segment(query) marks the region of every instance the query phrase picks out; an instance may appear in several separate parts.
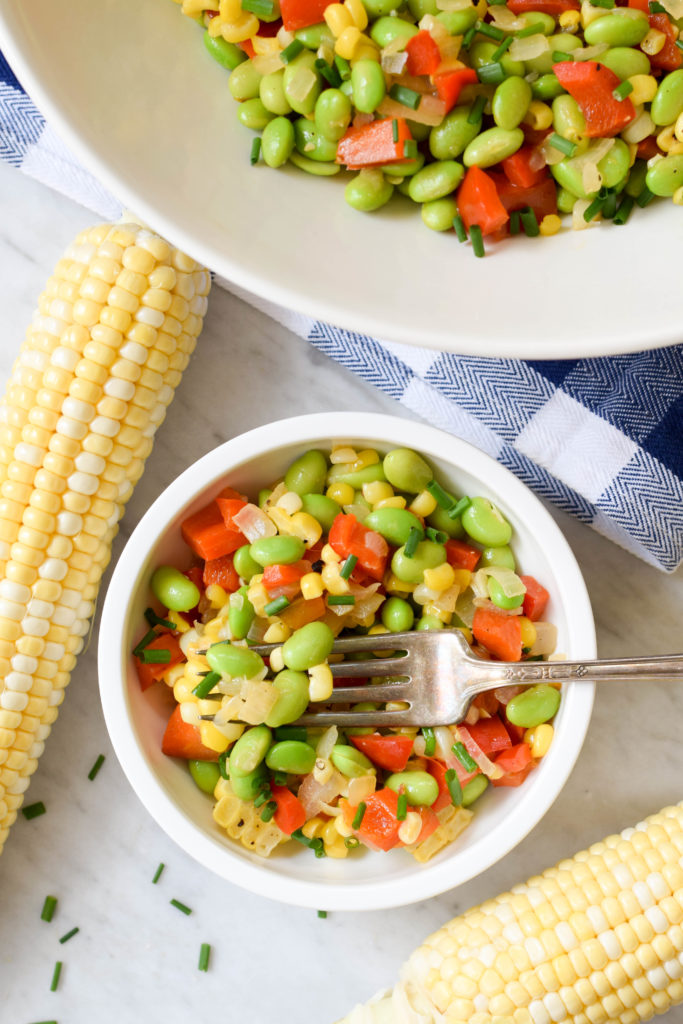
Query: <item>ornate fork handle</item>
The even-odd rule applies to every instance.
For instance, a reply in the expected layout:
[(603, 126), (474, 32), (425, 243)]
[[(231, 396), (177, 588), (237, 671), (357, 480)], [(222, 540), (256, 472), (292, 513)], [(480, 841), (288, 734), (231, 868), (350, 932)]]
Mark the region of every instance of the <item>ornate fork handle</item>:
[(478, 690), (490, 689), (496, 679), (495, 685), (529, 684), (543, 682), (580, 680), (625, 682), (656, 678), (683, 679), (683, 654), (653, 657), (576, 661), (506, 663), (498, 665), (487, 665), (486, 680), (482, 679), (475, 684)]

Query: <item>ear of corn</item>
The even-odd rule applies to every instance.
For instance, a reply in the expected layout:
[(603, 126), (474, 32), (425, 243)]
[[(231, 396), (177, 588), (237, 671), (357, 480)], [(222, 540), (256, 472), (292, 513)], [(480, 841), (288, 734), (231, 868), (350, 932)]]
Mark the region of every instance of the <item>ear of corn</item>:
[(399, 985), (391, 993), (381, 994), (365, 1006), (358, 1006), (342, 1024), (547, 1024), (638, 1024), (683, 1002), (683, 806), (668, 808), (633, 827), (610, 837), (506, 893), (466, 912), (429, 937), (405, 964)]
[(162, 421), (201, 330), (210, 284), (209, 273), (154, 234), (138, 225), (100, 225), (79, 235), (60, 262), (41, 297), (0, 406), (0, 852), (19, 809), (89, 629), (100, 579), (108, 562), (119, 519), (151, 449), (155, 431)]

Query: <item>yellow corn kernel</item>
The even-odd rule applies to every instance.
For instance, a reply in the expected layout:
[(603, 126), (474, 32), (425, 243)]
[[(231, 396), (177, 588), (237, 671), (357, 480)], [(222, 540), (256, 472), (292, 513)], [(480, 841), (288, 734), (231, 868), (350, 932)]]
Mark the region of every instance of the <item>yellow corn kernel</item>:
[(535, 644), (537, 636), (537, 632), (535, 624), (526, 616), (520, 616), (518, 621), (520, 622), (521, 631), (522, 649), (530, 650)]
[[(384, 625), (378, 624), (373, 626), (369, 630), (368, 635), (382, 635), (388, 633), (389, 631)], [(381, 656), (385, 656), (384, 654)]]
[(570, 10), (562, 13), (559, 18), (559, 26), (565, 31), (570, 32), (574, 32), (578, 29), (581, 19), (580, 11)]
[(554, 735), (554, 731), (553, 726), (547, 723), (543, 723), (531, 729), (527, 729), (524, 736), (524, 741), (528, 744), (531, 749), (532, 757), (537, 759), (545, 756), (550, 748)]
[(416, 842), (422, 828), (422, 819), (420, 814), (410, 810), (407, 814), (398, 831), (398, 836), (401, 842), (410, 845)]
[(211, 584), (206, 589), (205, 593), (212, 606), (218, 608), (222, 608), (228, 600), (228, 595), (223, 588), (216, 584)]
[(291, 634), (291, 630), (282, 620), (277, 620), (269, 626), (264, 635), (264, 642), (269, 644), (272, 643), (282, 644), (288, 639)]
[(354, 489), (350, 484), (341, 482), (333, 482), (328, 488), (326, 492), (326, 496), (334, 501), (341, 506), (350, 504), (354, 501), (355, 495)]
[(266, 605), (270, 599), (263, 583), (259, 582), (250, 584), (247, 592), (247, 596), (257, 615), (263, 615)]
[(270, 654), (269, 658), (270, 666), (273, 672), (277, 673), (283, 670), (285, 666), (284, 663), (284, 659), (282, 651), (282, 647), (276, 647)]
[(289, 531), (291, 535), (296, 537), (303, 541), (307, 548), (309, 548), (316, 544), (322, 534), (322, 526), (311, 514), (299, 511), (295, 513), (291, 518)]
[(230, 741), (227, 737), (214, 726), (212, 722), (201, 722), (199, 727), (201, 740), (204, 746), (219, 753), (223, 753), (228, 748)]
[(221, 25), (221, 35), (227, 42), (236, 43), (242, 42), (249, 39), (257, 33), (260, 24), (258, 18), (254, 15), (245, 11), (235, 23)]
[(386, 481), (373, 481), (362, 485), (362, 493), (364, 498), (372, 507), (376, 507), (378, 503), (394, 496), (394, 491), (392, 486)]
[(549, 236), (557, 234), (560, 231), (562, 224), (561, 218), (557, 215), (553, 214), (548, 214), (542, 218), (539, 226), (540, 234), (543, 236)]
[(338, 36), (335, 45), (335, 52), (344, 59), (350, 60), (354, 57), (356, 49), (360, 46), (363, 39), (362, 32), (355, 26), (351, 25), (343, 30)]
[(417, 494), (408, 509), (415, 514), (424, 518), (432, 514), (435, 510), (437, 506), (437, 502), (433, 495), (428, 490), (424, 490)]
[(315, 763), (313, 771), (314, 780), (321, 785), (324, 785), (329, 781), (333, 774), (334, 768), (330, 761), (322, 758), (318, 758)]
[(679, 141), (683, 141), (683, 111), (678, 117), (675, 123), (674, 128), (674, 132), (675, 138)]
[(173, 623), (176, 632), (185, 633), (190, 629), (190, 626), (186, 619), (179, 612), (173, 611), (168, 611), (166, 618)]
[(362, 627), (368, 629), (372, 626), (375, 621), (375, 613), (371, 613), (366, 617), (357, 621), (357, 624)]
[(348, 855), (348, 850), (343, 839), (340, 835), (335, 842), (330, 844), (324, 844), (324, 847), (326, 855), (334, 859), (345, 859)]
[(341, 556), (328, 544), (323, 546), (321, 553), (322, 561), (328, 564), (335, 563), (339, 563), (341, 560)]
[(410, 706), (407, 702), (403, 701), (388, 701), (385, 706), (387, 711), (398, 711), (407, 710)]
[(452, 616), (452, 612), (446, 611), (436, 603), (432, 603), (430, 602), (424, 606), (424, 615), (437, 617), (447, 625), (450, 623)]
[(334, 3), (328, 5), (324, 12), (324, 19), (333, 34), (337, 39), (347, 29), (353, 26), (353, 22), (351, 14), (342, 3)]
[(683, 186), (680, 186), (674, 193), (672, 199), (674, 204), (683, 206)]
[(266, 513), (268, 517), (280, 533), (287, 535), (291, 535), (291, 521), (292, 517), (283, 509), (276, 506), (278, 505), (271, 505), (266, 508)]
[(185, 664), (180, 664), (168, 669), (161, 677), (166, 685), (173, 690), (176, 684), (185, 674)]
[(292, 516), (297, 512), (301, 510), (303, 505), (302, 498), (296, 492), (287, 491), (280, 497), (276, 503), (276, 507), (281, 508), (288, 514)]
[(403, 496), (397, 495), (379, 501), (374, 507), (378, 509), (381, 508), (393, 508), (404, 509), (406, 506), (406, 500)]
[(311, 600), (322, 596), (324, 589), (322, 577), (319, 573), (312, 572), (304, 575), (300, 582), (302, 596), (306, 600)]
[(307, 838), (311, 839), (319, 837), (326, 822), (323, 818), (316, 816), (307, 821), (302, 827), (302, 832)]
[(644, 53), (650, 56), (656, 55), (662, 50), (667, 40), (667, 36), (662, 32), (656, 29), (651, 28), (641, 42), (640, 47)]
[(634, 88), (628, 97), (636, 105), (640, 105), (651, 102), (658, 88), (658, 83), (654, 76), (647, 74), (637, 74), (629, 77), (628, 80)]
[(344, 838), (347, 838), (353, 835), (353, 828), (344, 819), (343, 815), (339, 814), (333, 819), (334, 821), (335, 828), (338, 834)]
[(325, 845), (331, 845), (338, 841), (340, 834), (336, 828), (336, 818), (332, 818), (325, 822), (320, 834)]
[(394, 594), (395, 593), (412, 593), (415, 589), (415, 584), (409, 583), (398, 579), (393, 573), (389, 573), (385, 580), (385, 587), (388, 593)]
[(338, 596), (350, 593), (350, 584), (341, 576), (338, 564), (325, 564), (322, 569), (321, 574), (322, 581), (326, 589), (333, 595)]
[(265, 37), (257, 35), (252, 38), (252, 45), (256, 55), (276, 55), (280, 53), (282, 48), (276, 37)]
[(582, 0), (580, 16), (582, 25), (584, 29), (593, 21), (600, 17), (604, 16), (604, 9), (598, 7), (594, 7), (588, 0)]
[[(357, 459), (358, 454), (354, 448), (349, 445), (333, 445), (330, 457), (330, 461), (332, 465), (343, 464), (351, 464)], [(348, 28), (348, 25), (343, 26)]]
[(541, 131), (551, 127), (553, 120), (553, 113), (551, 107), (541, 101), (536, 100), (532, 100), (524, 117), (523, 122), (535, 130)]
[(438, 566), (433, 568), (429, 568), (424, 571), (424, 583), (430, 589), (439, 592), (446, 590), (454, 584), (455, 580), (455, 573), (453, 568), (447, 561)]
[(675, 125), (669, 125), (661, 130), (656, 137), (657, 144), (662, 151), (668, 154), (675, 142)]
[(362, 33), (368, 25), (368, 16), (365, 8), (361, 0), (345, 0), (344, 6), (350, 15), (353, 23)]
[[(378, 464), (380, 460), (377, 451), (373, 449), (364, 449), (358, 453), (351, 467), (352, 471), (357, 472), (372, 465)], [(365, 36), (360, 37), (370, 43), (374, 48), (375, 44)]]
[(322, 663), (312, 667), (308, 670), (309, 682), (309, 699), (313, 702), (323, 702), (329, 699), (333, 691), (333, 679), (332, 672), (328, 664)]

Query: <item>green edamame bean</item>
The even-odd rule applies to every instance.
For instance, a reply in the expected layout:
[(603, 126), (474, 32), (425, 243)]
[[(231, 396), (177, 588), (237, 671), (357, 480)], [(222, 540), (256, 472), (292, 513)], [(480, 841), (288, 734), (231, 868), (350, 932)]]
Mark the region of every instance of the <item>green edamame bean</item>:
[(301, 496), (305, 494), (321, 494), (324, 489), (328, 467), (326, 457), (320, 450), (311, 449), (300, 456), (289, 466), (284, 478), (284, 482), (287, 489)]
[(560, 702), (560, 691), (547, 684), (538, 684), (518, 694), (509, 701), (506, 708), (506, 714), (509, 721), (515, 725), (524, 728), (533, 728), (551, 719), (557, 712)]
[(668, 74), (663, 78), (652, 101), (650, 111), (652, 119), (657, 126), (664, 126), (674, 123), (683, 110), (683, 69), (679, 69)]
[(241, 124), (253, 131), (262, 131), (275, 115), (267, 110), (260, 98), (254, 98), (244, 101), (239, 105), (237, 115)]
[[(615, 138), (613, 147), (597, 165), (602, 177), (602, 186), (608, 188), (615, 187), (625, 180), (629, 172), (630, 154), (628, 147), (622, 139)], [(584, 189), (581, 165), (577, 166), (575, 162), (576, 158), (568, 158), (550, 167), (553, 176), (558, 183), (579, 198), (588, 198), (596, 193), (586, 193)]]
[(507, 610), (513, 609), (522, 605), (524, 598), (524, 594), (511, 597), (506, 596), (499, 581), (492, 577), (487, 578), (487, 587), (490, 599), (498, 607)]
[(383, 463), (384, 474), (387, 480), (394, 488), (414, 494), (421, 492), (433, 478), (433, 471), (424, 458), (411, 449), (405, 448), (392, 449), (384, 458)]
[(556, 26), (555, 19), (549, 14), (539, 11), (531, 11), (529, 12), (523, 12), (518, 16), (519, 20), (523, 22), (523, 27), (527, 28), (533, 25), (536, 26), (541, 25), (544, 35), (549, 36), (554, 33)]
[(408, 118), (407, 121), (407, 125), (414, 140), (418, 142), (423, 141), (428, 138), (430, 130), (430, 126), (413, 121)]
[(552, 71), (542, 75), (531, 84), (533, 98), (546, 102), (564, 93), (565, 91), (556, 76)]
[(316, 161), (327, 162), (334, 161), (337, 149), (337, 142), (327, 138), (319, 132), (312, 121), (302, 117), (294, 121), (295, 146), (299, 153), (309, 159)]
[(414, 614), (413, 609), (407, 601), (398, 597), (392, 596), (387, 599), (381, 607), (381, 619), (384, 626), (392, 633), (396, 633), (411, 630), (414, 620)]
[(435, 778), (426, 771), (415, 770), (396, 773), (389, 776), (385, 784), (388, 788), (397, 793), (402, 786), (406, 794), (407, 802), (410, 806), (430, 806), (438, 799), (439, 787)]
[(234, 568), (242, 579), (249, 582), (253, 576), (261, 572), (261, 566), (251, 557), (250, 550), (250, 545), (246, 544), (241, 547), (234, 553), (233, 560)]
[(270, 537), (262, 537), (253, 542), (250, 547), (250, 555), (262, 567), (275, 564), (293, 564), (301, 559), (305, 551), (304, 542), (298, 538), (293, 536), (278, 535)]
[(382, 49), (396, 40), (401, 40), (403, 49), (410, 38), (416, 35), (419, 31), (416, 25), (397, 17), (381, 17), (371, 25), (370, 34), (373, 41)]
[(498, 508), (487, 499), (482, 497), (474, 497), (470, 505), (462, 515), (462, 524), (465, 530), (472, 539), (486, 546), (499, 547), (507, 545), (512, 535), (512, 527), (504, 518)]
[(423, 615), (418, 621), (415, 628), (419, 631), (437, 630), (445, 628), (444, 622), (436, 616), (430, 615)]
[(231, 71), (247, 59), (247, 55), (238, 47), (234, 44), (228, 42), (221, 37), (212, 37), (207, 30), (204, 33), (204, 43), (207, 50), (218, 63), (225, 68)]
[(484, 131), (466, 147), (463, 156), (463, 162), (467, 167), (476, 166), (483, 168), (490, 167), (515, 153), (524, 143), (524, 132), (518, 128), (508, 130), (498, 127), (494, 127)]
[(275, 168), (282, 166), (287, 162), (294, 148), (295, 140), (293, 125), (288, 118), (282, 116), (275, 118), (267, 124), (263, 131), (261, 142), (261, 152), (265, 163), (269, 166)]
[(473, 803), (482, 795), (489, 785), (487, 777), (482, 774), (476, 776), (464, 785), (462, 789), (462, 807), (468, 807)]
[(334, 636), (329, 626), (322, 622), (316, 621), (307, 624), (294, 632), (283, 645), (282, 652), (285, 665), (289, 668), (298, 671), (305, 671), (325, 661), (331, 652), (334, 641)]
[(265, 488), (258, 491), (258, 508), (264, 509), (266, 504), (272, 493), (272, 489)]
[(463, 34), (474, 25), (478, 17), (477, 9), (474, 6), (457, 11), (448, 11), (440, 12), (436, 15), (437, 19), (445, 25), (450, 35), (454, 36)]
[(262, 12), (259, 16), (260, 20), (268, 23), (276, 21), (281, 18), (281, 13), (279, 0), (273, 0), (272, 8), (268, 13)]
[(303, 171), (315, 176), (333, 176), (339, 173), (341, 169), (341, 165), (336, 163), (311, 160), (304, 156), (294, 149), (290, 155), (289, 161), (294, 165)]
[[(348, 727), (344, 730), (347, 736), (362, 735), (367, 735), (372, 734), (375, 730), (371, 727)], [(374, 711), (378, 709), (379, 705), (372, 702), (360, 702), (354, 705), (354, 710), (359, 712), (366, 711)]]
[(235, 593), (231, 595), (229, 601), (228, 622), (233, 638), (241, 640), (246, 638), (255, 618), (255, 610), (248, 598), (248, 586), (243, 586)]
[(371, 59), (360, 59), (352, 66), (351, 79), (353, 90), (353, 102), (357, 110), (366, 113), (371, 113), (375, 111), (385, 97), (386, 89), (384, 74), (379, 62)]
[(250, 679), (262, 672), (264, 665), (262, 658), (254, 651), (247, 647), (235, 646), (225, 640), (210, 646), (206, 655), (210, 668), (214, 671), (233, 677)]
[(233, 791), (239, 800), (251, 801), (258, 795), (264, 785), (268, 780), (268, 773), (264, 763), (261, 763), (258, 767), (251, 772), (244, 775), (240, 775), (231, 773), (230, 778), (230, 784)]
[(322, 494), (306, 494), (302, 496), (302, 510), (311, 515), (320, 523), (326, 533), (328, 533), (336, 516), (340, 510), (339, 505), (332, 499)]
[(557, 199), (558, 211), (562, 213), (571, 213), (577, 200), (577, 197), (563, 187), (557, 187)]
[(307, 115), (313, 112), (322, 87), (322, 79), (315, 66), (316, 54), (309, 51), (304, 51), (284, 68), (283, 86), (285, 95), (292, 109), (298, 114)]
[(431, 162), (410, 179), (408, 194), (413, 201), (420, 203), (428, 202), (449, 195), (458, 187), (464, 175), (464, 170), (461, 164), (451, 160)]
[(201, 595), (196, 585), (182, 573), (172, 566), (161, 566), (153, 573), (150, 583), (151, 590), (156, 598), (167, 608), (174, 611), (188, 611), (192, 609), (198, 604)]
[(334, 46), (334, 38), (329, 28), (325, 22), (321, 22), (295, 31), (294, 36), (308, 49), (315, 51), (323, 44)]
[(424, 165), (425, 161), (425, 157), (423, 153), (419, 152), (417, 158), (404, 162), (399, 165), (391, 164), (383, 165), (379, 168), (390, 182), (403, 184), (405, 179), (417, 173)]
[(590, 22), (584, 29), (584, 39), (589, 46), (604, 43), (614, 47), (638, 46), (649, 30), (649, 24), (647, 16), (641, 11), (633, 8), (619, 8)]
[(391, 14), (397, 7), (395, 0), (367, 0), (364, 5), (369, 17), (370, 21), (374, 22), (377, 19)]
[(552, 72), (553, 62), (552, 53), (557, 50), (570, 53), (582, 46), (581, 40), (576, 36), (569, 33), (561, 33), (548, 36), (549, 49), (537, 57), (527, 59), (524, 63), (526, 71), (521, 74), (533, 72), (543, 76)]
[(406, 509), (383, 507), (369, 513), (364, 522), (365, 526), (379, 533), (394, 546), (399, 546), (406, 543), (412, 529), (418, 529), (421, 535), (425, 534), (419, 518)]
[(360, 171), (347, 185), (344, 193), (346, 202), (353, 208), (361, 212), (372, 212), (384, 206), (391, 198), (394, 186), (390, 182), (386, 181), (381, 171), (373, 168), (367, 168)]
[(629, 46), (612, 47), (600, 56), (600, 63), (608, 67), (622, 80), (637, 74), (650, 74), (650, 62), (646, 54), (641, 50)]
[(656, 195), (666, 197), (672, 196), (683, 183), (683, 155), (670, 155), (664, 157), (648, 169), (646, 176), (646, 184), (650, 191)]
[(263, 76), (259, 85), (259, 95), (262, 102), (267, 110), (276, 115), (286, 115), (290, 113), (292, 109), (285, 96), (283, 83), (284, 77), (284, 70), (282, 69), (277, 71)]
[(239, 102), (250, 100), (259, 96), (259, 88), (262, 75), (256, 71), (249, 59), (238, 65), (231, 73), (228, 82), (229, 90), (233, 98)]
[(571, 95), (563, 94), (554, 99), (552, 104), (553, 120), (553, 127), (557, 133), (572, 142), (577, 142), (584, 136), (586, 128), (585, 119), (577, 102)]
[(646, 176), (648, 168), (647, 162), (641, 159), (637, 159), (631, 169), (625, 188), (625, 193), (633, 198), (637, 198), (641, 193), (645, 185)]
[(276, 743), (271, 747), (266, 756), (266, 765), (272, 771), (279, 771), (299, 775), (305, 775), (311, 772), (315, 764), (316, 756), (314, 748), (307, 743), (294, 740), (287, 740)]
[(434, 511), (427, 518), (428, 525), (447, 534), (451, 538), (456, 539), (462, 537), (464, 532), (460, 517), (453, 519), (448, 515), (447, 511), (439, 506), (437, 506)]
[(220, 772), (216, 763), (198, 760), (191, 760), (187, 762), (189, 770), (195, 784), (205, 793), (212, 794), (220, 776)]
[(376, 774), (376, 768), (372, 763), (363, 753), (352, 746), (337, 743), (333, 748), (330, 759), (339, 772), (347, 778), (358, 778), (363, 776)]
[(482, 552), (480, 564), (481, 567), (495, 566), (509, 569), (514, 571), (516, 566), (514, 556), (510, 548), (506, 545), (497, 547), (486, 547)]
[[(473, 44), (469, 51), (469, 56), (472, 66), (477, 69), (486, 64), (493, 63), (493, 57), (499, 43), (493, 43), (486, 41), (478, 41)], [(525, 66), (524, 62), (512, 59), (506, 52), (499, 60), (502, 67), (507, 76), (512, 75), (524, 76), (525, 72)]]
[(352, 107), (350, 99), (339, 89), (328, 88), (322, 91), (316, 103), (314, 115), (316, 128), (325, 138), (336, 142), (344, 135), (350, 123), (352, 114)]
[(438, 8), (435, 0), (408, 0), (408, 8), (415, 19), (417, 23), (427, 14), (434, 16), (438, 13)]
[(425, 540), (418, 543), (413, 558), (405, 555), (405, 545), (397, 549), (392, 558), (391, 569), (398, 579), (404, 582), (414, 583), (418, 584), (423, 582), (424, 570), (428, 568), (434, 568), (446, 561), (446, 550), (444, 546), (433, 541)]
[(279, 691), (277, 702), (266, 717), (265, 724), (272, 728), (277, 728), (295, 721), (305, 712), (309, 701), (309, 680), (306, 673), (285, 669), (276, 675), (273, 681), (273, 686)]
[(510, 76), (497, 86), (492, 101), (492, 114), (497, 126), (505, 130), (511, 130), (518, 127), (528, 110), (532, 97), (531, 85), (523, 78), (516, 76)]
[(235, 777), (248, 775), (254, 771), (263, 761), (272, 743), (272, 732), (266, 725), (262, 724), (246, 730), (238, 739), (233, 746), (229, 758), (229, 771), (231, 780)]
[(467, 121), (472, 107), (456, 107), (443, 119), (441, 123), (431, 129), (429, 137), (429, 146), (431, 154), (438, 160), (454, 159), (462, 153), (466, 147), (479, 133), (481, 126), (481, 119), (472, 125)]
[(350, 464), (337, 464), (332, 466), (328, 472), (327, 479), (328, 484), (335, 482), (348, 483), (355, 489), (362, 489), (363, 484), (379, 481), (385, 481), (386, 479), (382, 463), (381, 461), (353, 472), (350, 468)]

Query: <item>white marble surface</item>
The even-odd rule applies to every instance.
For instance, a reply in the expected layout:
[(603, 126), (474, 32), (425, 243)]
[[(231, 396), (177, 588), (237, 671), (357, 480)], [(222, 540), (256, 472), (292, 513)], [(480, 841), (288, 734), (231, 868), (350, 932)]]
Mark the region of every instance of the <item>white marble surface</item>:
[[(33, 821), (17, 820), (0, 863), (0, 1024), (56, 1021), (60, 1024), (209, 1024), (266, 1024), (272, 1021), (330, 1024), (355, 1003), (393, 980), (402, 961), (422, 937), (452, 915), (667, 804), (681, 800), (683, 689), (662, 683), (599, 693), (584, 752), (566, 788), (540, 825), (509, 857), (468, 885), (414, 907), (363, 914), (336, 913), (321, 921), (310, 911), (288, 908), (248, 894), (214, 877), (177, 850), (144, 811), (121, 772), (106, 735), (96, 684), (96, 631), (89, 649), (79, 660), (64, 705), (28, 794), (29, 801), (44, 800), (49, 813)], [(218, 443), (269, 418), (332, 408), (376, 410), (403, 415), (399, 407), (236, 298), (216, 289), (196, 356), (190, 365), (126, 514), (114, 557), (142, 512), (180, 470)], [(594, 605), (601, 655), (665, 653), (680, 648), (683, 572), (667, 577), (641, 563), (585, 527), (558, 512), (557, 517), (580, 561)], [(70, 238), (93, 219), (89, 213), (0, 164), (0, 383), (6, 378), (40, 290)], [(58, 896), (58, 908), (51, 925), (39, 920), (45, 895)], [(214, 947), (209, 973), (196, 970), (200, 943)], [(65, 962), (58, 993), (48, 991), (55, 960)], [(87, 772), (101, 751), (107, 759), (95, 783), (87, 780)], [(168, 904), (174, 896), (194, 908), (187, 918)], [(151, 877), (160, 860), (167, 865), (159, 885), (152, 886)], [(75, 925), (81, 932), (63, 946), (56, 940)], [(668, 1014), (670, 1024), (683, 1024), (683, 1007)]]

